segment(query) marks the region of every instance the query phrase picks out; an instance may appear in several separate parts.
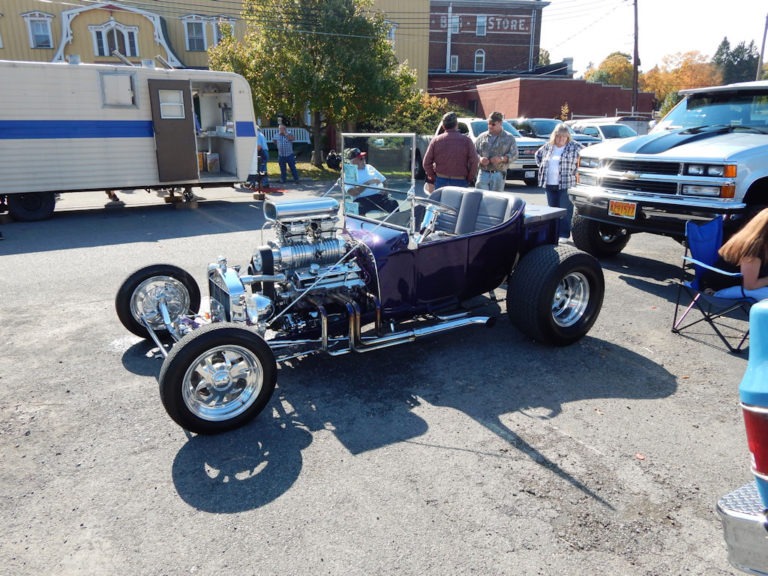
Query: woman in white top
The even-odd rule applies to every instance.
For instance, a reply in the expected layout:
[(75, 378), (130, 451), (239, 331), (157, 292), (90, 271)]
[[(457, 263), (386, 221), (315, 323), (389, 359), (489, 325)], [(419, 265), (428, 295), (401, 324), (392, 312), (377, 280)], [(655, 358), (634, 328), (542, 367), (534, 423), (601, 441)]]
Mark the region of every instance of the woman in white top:
[(559, 233), (560, 237), (566, 239), (570, 236), (571, 222), (573, 214), (573, 205), (568, 197), (568, 188), (575, 185), (579, 151), (583, 147), (578, 143), (572, 140), (569, 128), (564, 124), (560, 124), (550, 133), (550, 141), (537, 150), (535, 157), (539, 170), (538, 180), (539, 186), (545, 189), (548, 205), (552, 207), (559, 207), (567, 209), (567, 215), (561, 221)]

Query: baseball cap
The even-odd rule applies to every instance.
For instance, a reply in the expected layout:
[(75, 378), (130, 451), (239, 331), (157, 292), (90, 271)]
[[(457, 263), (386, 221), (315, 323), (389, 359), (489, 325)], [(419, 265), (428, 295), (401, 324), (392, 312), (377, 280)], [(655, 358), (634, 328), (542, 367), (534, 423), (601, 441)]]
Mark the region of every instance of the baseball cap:
[(502, 122), (504, 118), (502, 113), (497, 111), (494, 111), (489, 115), (488, 120), (492, 122)]
[(366, 153), (361, 151), (360, 149), (355, 147), (356, 148), (350, 148), (345, 151), (345, 156), (346, 160), (352, 160), (359, 157), (365, 157)]

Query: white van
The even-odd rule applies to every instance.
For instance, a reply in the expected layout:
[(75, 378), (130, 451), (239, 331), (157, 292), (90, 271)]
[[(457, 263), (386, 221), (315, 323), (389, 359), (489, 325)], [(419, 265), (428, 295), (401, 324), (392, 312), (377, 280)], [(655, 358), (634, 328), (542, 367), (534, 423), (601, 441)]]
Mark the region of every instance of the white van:
[(76, 191), (98, 191), (128, 189), (151, 190), (181, 188), (190, 193), (191, 187), (224, 186), (246, 181), (256, 143), (256, 126), (250, 88), (244, 77), (233, 73), (201, 70), (155, 68), (150, 61), (141, 66), (0, 61), (0, 187), (0, 209), (5, 209), (17, 220), (40, 220), (52, 216), (57, 194)]

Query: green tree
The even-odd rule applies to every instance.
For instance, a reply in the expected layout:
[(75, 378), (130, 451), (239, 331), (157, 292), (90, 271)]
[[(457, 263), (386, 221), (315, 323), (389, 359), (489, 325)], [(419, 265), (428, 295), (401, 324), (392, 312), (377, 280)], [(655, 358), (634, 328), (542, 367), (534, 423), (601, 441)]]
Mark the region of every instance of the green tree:
[(718, 68), (722, 75), (722, 82), (725, 84), (754, 80), (759, 59), (759, 54), (753, 40), (747, 46), (744, 42), (740, 42), (735, 48), (731, 49), (730, 44), (726, 36), (719, 46), (711, 62)]
[(260, 116), (271, 116), (281, 113), (289, 117), (303, 119), (307, 111), (311, 111), (310, 127), (313, 136), (315, 164), (320, 165), (323, 129), (330, 124), (338, 125), (343, 122), (356, 123), (386, 116), (398, 101), (412, 74), (398, 63), (387, 37), (388, 25), (380, 14), (369, 11), (371, 0), (244, 0), (242, 13), (246, 31), (242, 43), (229, 36), (209, 52), (210, 66), (215, 69), (232, 70), (246, 76), (252, 88), (255, 109)]
[(618, 85), (628, 88), (631, 88), (633, 84), (633, 68), (631, 56), (625, 53), (615, 52), (606, 57), (597, 68), (591, 68), (586, 71), (583, 78), (588, 82)]
[(538, 66), (546, 66), (551, 64), (551, 57), (549, 51), (540, 47), (538, 61)]

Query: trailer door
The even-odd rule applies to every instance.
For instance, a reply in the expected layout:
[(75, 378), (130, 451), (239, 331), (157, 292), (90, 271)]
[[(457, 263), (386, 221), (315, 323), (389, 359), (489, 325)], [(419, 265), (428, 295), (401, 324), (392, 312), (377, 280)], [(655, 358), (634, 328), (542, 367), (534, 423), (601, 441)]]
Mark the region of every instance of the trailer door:
[(159, 182), (172, 182), (199, 179), (194, 121), (190, 81), (149, 79), (148, 83), (154, 128)]

